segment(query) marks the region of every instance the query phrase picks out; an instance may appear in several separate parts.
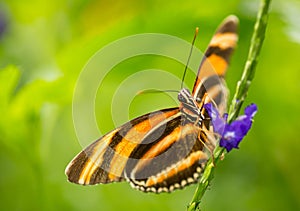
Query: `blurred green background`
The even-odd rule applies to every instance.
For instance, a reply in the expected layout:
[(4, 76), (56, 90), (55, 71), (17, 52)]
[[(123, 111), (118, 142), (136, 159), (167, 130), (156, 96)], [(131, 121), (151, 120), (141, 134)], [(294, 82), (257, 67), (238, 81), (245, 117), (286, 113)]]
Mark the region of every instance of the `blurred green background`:
[[(196, 46), (204, 50), (220, 21), (229, 14), (236, 14), (240, 19), (240, 40), (227, 75), (227, 82), (232, 94), (245, 62), (259, 1), (235, 0), (225, 2), (221, 0), (211, 1), (163, 1), (149, 0), (109, 1), (83, 0), (65, 1), (9, 0), (0, 2), (0, 170), (0, 210), (184, 210), (191, 199), (196, 186), (192, 185), (182, 190), (178, 190), (170, 194), (147, 194), (131, 189), (127, 183), (123, 183), (85, 187), (67, 182), (64, 170), (69, 161), (82, 149), (76, 136), (72, 118), (72, 97), (77, 78), (88, 59), (103, 46), (125, 36), (149, 32), (170, 34), (191, 42), (196, 25), (200, 27)], [(300, 129), (299, 125), (300, 113), (300, 2), (296, 0), (278, 0), (273, 2), (265, 40), (257, 70), (247, 101), (257, 103), (259, 108), (253, 128), (242, 143), (239, 150), (235, 150), (218, 166), (213, 184), (204, 197), (202, 205), (203, 210), (273, 210), (300, 210), (299, 158), (300, 146)], [(184, 66), (166, 58), (158, 58), (154, 56), (144, 56), (125, 61), (112, 70), (103, 83), (96, 101), (97, 122), (102, 133), (110, 131), (115, 127), (110, 114), (111, 97), (119, 83), (131, 74), (146, 68), (159, 68), (181, 77)], [(154, 110), (174, 105), (173, 101), (160, 93), (136, 97), (129, 109), (129, 118)], [(192, 88), (194, 78), (188, 76), (185, 82)], [(157, 80), (149, 78), (144, 80)]]

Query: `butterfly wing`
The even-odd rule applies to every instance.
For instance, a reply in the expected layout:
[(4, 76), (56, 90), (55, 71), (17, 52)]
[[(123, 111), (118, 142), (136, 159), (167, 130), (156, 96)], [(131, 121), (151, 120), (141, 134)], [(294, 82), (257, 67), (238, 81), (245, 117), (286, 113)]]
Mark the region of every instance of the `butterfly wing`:
[(214, 102), (218, 109), (221, 115), (226, 111), (227, 101), (227, 97), (228, 93), (224, 79), (225, 75), (229, 62), (230, 58), (235, 47), (238, 39), (237, 31), (238, 21), (237, 17), (231, 15), (226, 18), (221, 24), (212, 38), (208, 47), (201, 62), (193, 89), (192, 94), (199, 103), (207, 92), (208, 98), (205, 99), (207, 104), (209, 102)]
[(196, 182), (207, 159), (207, 155), (203, 150), (203, 146), (202, 142), (198, 141), (199, 127), (190, 122), (182, 123), (182, 115), (179, 108), (170, 108), (146, 114), (127, 123), (105, 135), (90, 145), (76, 156), (66, 168), (66, 174), (70, 182), (85, 185), (89, 185), (122, 181), (126, 179), (133, 187), (146, 192), (169, 192), (175, 189), (184, 187), (185, 185)]
[[(148, 135), (154, 130), (158, 132), (155, 128), (159, 128), (162, 132), (154, 134), (149, 138), (149, 142), (153, 142), (161, 136), (165, 136), (165, 131), (161, 130), (168, 127), (168, 123), (173, 120), (180, 117), (180, 113), (178, 108), (170, 108), (146, 114), (131, 121), (108, 133), (90, 145), (76, 156), (67, 167), (65, 172), (70, 182), (86, 185), (101, 183), (107, 183), (124, 180), (124, 170), (127, 162), (130, 156), (137, 156), (138, 152), (135, 150)], [(134, 150), (137, 153), (133, 153)]]
[[(197, 181), (207, 160), (207, 154), (204, 150), (203, 142), (200, 141), (198, 136), (201, 131), (193, 122), (185, 122), (181, 113), (180, 115), (170, 121), (164, 126), (153, 130), (133, 152), (131, 156), (132, 159), (128, 161), (125, 172), (126, 177), (130, 182), (133, 187), (146, 192), (170, 192), (177, 188), (181, 188)], [(164, 130), (163, 134), (158, 138), (152, 138), (152, 135), (157, 136), (156, 133), (162, 133), (158, 130)]]

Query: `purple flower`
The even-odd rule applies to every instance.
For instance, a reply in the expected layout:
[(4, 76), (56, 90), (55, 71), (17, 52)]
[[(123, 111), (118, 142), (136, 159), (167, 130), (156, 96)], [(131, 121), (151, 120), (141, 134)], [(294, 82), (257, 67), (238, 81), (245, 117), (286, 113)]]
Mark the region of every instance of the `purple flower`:
[(240, 116), (235, 120), (230, 123), (227, 123), (227, 116), (229, 115), (225, 114), (222, 118), (220, 115), (217, 109), (210, 103), (204, 105), (204, 107), (207, 111), (211, 119), (212, 124), (215, 132), (221, 136), (220, 142), (220, 146), (226, 148), (227, 152), (231, 151), (233, 147), (234, 148), (238, 148), (238, 146), (241, 141), (250, 129), (252, 125), (253, 118), (257, 111), (257, 107), (254, 103), (250, 105), (245, 108), (245, 114), (241, 116)]

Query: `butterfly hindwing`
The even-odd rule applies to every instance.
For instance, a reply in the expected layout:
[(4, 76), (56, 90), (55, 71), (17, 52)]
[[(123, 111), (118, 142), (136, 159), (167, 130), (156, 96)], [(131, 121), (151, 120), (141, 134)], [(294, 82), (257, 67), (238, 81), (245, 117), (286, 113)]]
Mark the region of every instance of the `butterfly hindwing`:
[[(172, 129), (172, 132), (164, 136), (158, 141), (147, 148), (141, 157), (140, 156), (135, 160), (129, 160), (126, 171), (127, 177), (133, 186), (143, 191), (160, 192), (169, 192), (177, 188), (181, 188), (188, 184), (196, 182), (202, 170), (203, 166), (207, 159), (207, 155), (203, 150), (203, 144), (198, 140), (199, 128), (192, 123), (184, 123), (181, 121), (176, 123)], [(140, 145), (136, 150), (137, 152), (146, 147)], [(182, 115), (180, 118), (184, 118)]]

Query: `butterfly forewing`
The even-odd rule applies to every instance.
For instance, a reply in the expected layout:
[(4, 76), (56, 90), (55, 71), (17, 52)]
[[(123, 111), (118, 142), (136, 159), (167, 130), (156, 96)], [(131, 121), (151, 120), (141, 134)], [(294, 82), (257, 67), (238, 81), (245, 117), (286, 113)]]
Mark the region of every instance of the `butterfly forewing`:
[(203, 100), (204, 93), (208, 93), (208, 97), (206, 103), (212, 101), (217, 107), (221, 115), (225, 112), (227, 104), (227, 98), (228, 92), (225, 83), (224, 79), (231, 55), (236, 45), (238, 39), (237, 30), (238, 21), (237, 17), (233, 16), (229, 16), (224, 20), (211, 40), (202, 60), (198, 72), (197, 77), (195, 81), (193, 89), (192, 94), (197, 101)]
[[(178, 108), (171, 108), (150, 113), (134, 119), (105, 135), (93, 143), (77, 155), (70, 163), (66, 169), (66, 173), (70, 182), (87, 185), (89, 184), (106, 183), (123, 180), (124, 178), (124, 171), (125, 165), (135, 148), (139, 146), (151, 132), (154, 128), (165, 128), (162, 123), (167, 123), (173, 119), (180, 115)], [(156, 133), (149, 142), (150, 143), (155, 141), (161, 134)], [(131, 156), (138, 156), (138, 152)]]
[(221, 25), (213, 37), (201, 63), (192, 93), (185, 89), (181, 90), (179, 94), (179, 101), (181, 102), (179, 108), (171, 108), (149, 113), (128, 122), (105, 135), (93, 143), (77, 155), (70, 163), (66, 169), (66, 174), (70, 182), (86, 185), (92, 184), (116, 182), (126, 180), (130, 182), (133, 187), (146, 192), (169, 192), (186, 185), (197, 181), (209, 156), (208, 148), (214, 147), (214, 137), (206, 133), (209, 129), (210, 121), (203, 107), (204, 102), (214, 102), (222, 112), (226, 108), (227, 91), (223, 80), (228, 64), (230, 55), (236, 44), (237, 39), (236, 28), (238, 19), (230, 15)]

